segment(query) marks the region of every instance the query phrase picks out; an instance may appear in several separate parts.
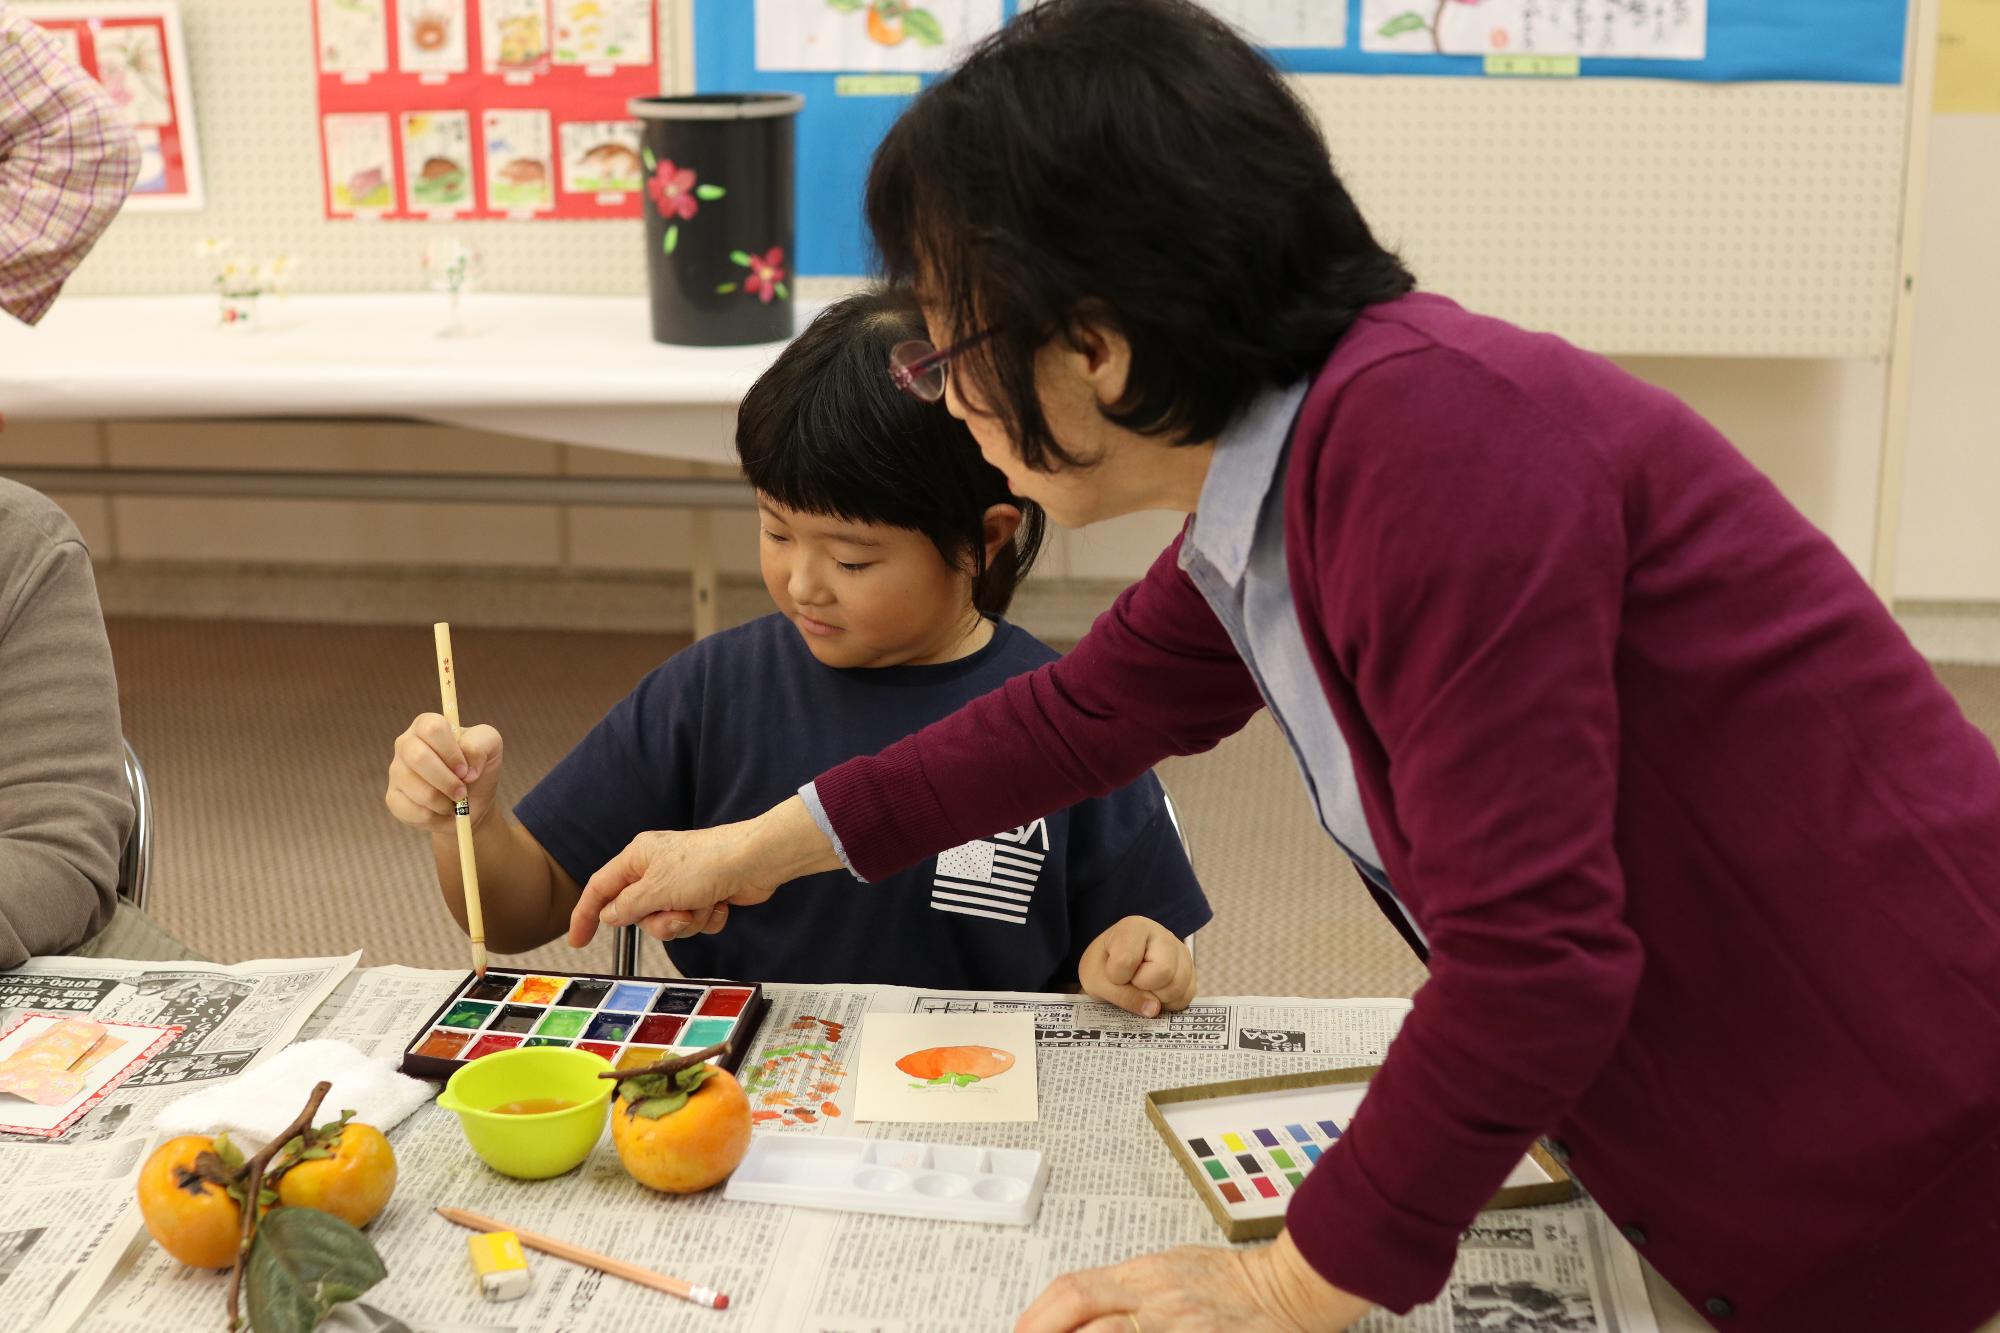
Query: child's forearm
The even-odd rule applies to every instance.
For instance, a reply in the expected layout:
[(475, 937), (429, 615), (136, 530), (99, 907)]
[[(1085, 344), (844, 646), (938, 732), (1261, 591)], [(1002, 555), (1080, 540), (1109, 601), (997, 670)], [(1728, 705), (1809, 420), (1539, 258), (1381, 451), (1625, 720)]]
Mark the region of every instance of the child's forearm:
[[(487, 947), (497, 953), (516, 953), (539, 947), (565, 930), (576, 893), (533, 836), (508, 811), (496, 809), (474, 829), (474, 851)], [(456, 832), (432, 834), (432, 842), (439, 886), (446, 906), (462, 930), (466, 929), (466, 912)], [(566, 887), (568, 902), (558, 901)]]

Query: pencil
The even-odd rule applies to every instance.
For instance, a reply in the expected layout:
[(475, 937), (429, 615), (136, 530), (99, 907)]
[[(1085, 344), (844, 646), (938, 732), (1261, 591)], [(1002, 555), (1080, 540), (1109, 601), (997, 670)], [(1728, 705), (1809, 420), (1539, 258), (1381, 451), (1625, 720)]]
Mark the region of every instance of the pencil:
[[(487, 967), (482, 912), (474, 853), (473, 833), (467, 799), (456, 802), (455, 820), (468, 932), (471, 945), (474, 974), (483, 977)], [(455, 674), (448, 621), (434, 624), (437, 662), (444, 716), (456, 741), (462, 734), (456, 695)]]
[(541, 1236), (465, 1210), (437, 1206), (436, 1213), (448, 1221), (467, 1228), (487, 1232), (512, 1231), (525, 1247), (713, 1309), (726, 1309), (730, 1302), (726, 1294), (551, 1238)]

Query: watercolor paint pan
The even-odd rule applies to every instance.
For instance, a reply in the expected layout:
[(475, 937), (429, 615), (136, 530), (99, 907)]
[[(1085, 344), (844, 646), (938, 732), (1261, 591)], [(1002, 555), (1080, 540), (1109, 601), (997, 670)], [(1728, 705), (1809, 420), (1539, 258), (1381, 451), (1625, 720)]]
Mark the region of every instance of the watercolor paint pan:
[(636, 1067), (724, 1043), (728, 1049), (713, 1062), (734, 1072), (744, 1056), (769, 1005), (760, 985), (701, 979), (627, 977), (496, 968), (482, 978), (467, 974), (409, 1042), (399, 1065), (405, 1074), (428, 1079), (446, 1079), (474, 1058), (522, 1046), (590, 1049), (621, 1069)]
[[(1283, 1228), (1285, 1210), (1312, 1170), (1347, 1131), (1377, 1066), (1248, 1079), (1148, 1093), (1145, 1112), (1229, 1241), (1272, 1238)], [(1573, 1182), (1557, 1161), (1537, 1144), (1512, 1172), (1488, 1207), (1522, 1207), (1566, 1201), (1574, 1194)]]

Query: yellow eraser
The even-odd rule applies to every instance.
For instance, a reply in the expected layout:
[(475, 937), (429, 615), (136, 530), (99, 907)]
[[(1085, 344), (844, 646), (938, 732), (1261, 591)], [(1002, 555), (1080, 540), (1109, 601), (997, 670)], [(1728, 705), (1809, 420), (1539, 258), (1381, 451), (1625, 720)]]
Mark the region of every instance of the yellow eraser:
[(492, 1300), (513, 1300), (528, 1293), (531, 1283), (524, 1251), (516, 1234), (510, 1231), (473, 1234), (468, 1239), (468, 1250), (483, 1297)]

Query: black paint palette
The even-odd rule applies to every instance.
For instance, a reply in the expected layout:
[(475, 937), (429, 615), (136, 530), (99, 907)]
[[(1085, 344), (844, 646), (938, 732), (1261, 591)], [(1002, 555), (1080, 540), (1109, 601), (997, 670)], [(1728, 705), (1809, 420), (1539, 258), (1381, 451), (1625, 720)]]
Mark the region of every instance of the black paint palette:
[(727, 1050), (714, 1062), (734, 1072), (769, 1005), (759, 985), (709, 980), (611, 977), (603, 975), (491, 970), (482, 978), (469, 973), (406, 1048), (399, 1068), (407, 1075), (444, 1080), (474, 1058), (522, 1046), (562, 1046), (592, 1051), (620, 1069), (639, 1067), (726, 1042)]

